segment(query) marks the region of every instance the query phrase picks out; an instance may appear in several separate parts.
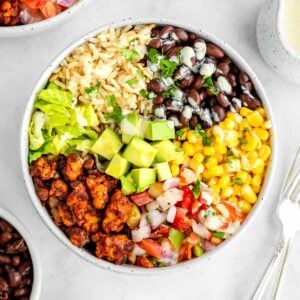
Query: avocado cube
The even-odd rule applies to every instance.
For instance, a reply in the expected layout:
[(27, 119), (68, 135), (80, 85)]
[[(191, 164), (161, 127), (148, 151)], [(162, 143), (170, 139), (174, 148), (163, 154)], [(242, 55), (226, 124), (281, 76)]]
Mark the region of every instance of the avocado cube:
[(111, 160), (115, 154), (119, 152), (123, 145), (120, 138), (117, 133), (116, 133), (112, 130), (110, 128), (106, 128), (92, 147), (91, 150), (95, 153), (100, 155), (108, 160)]
[(135, 184), (134, 186), (133, 180), (131, 180), (128, 178), (124, 176), (121, 176), (120, 179), (121, 180), (122, 192), (125, 195), (129, 195), (135, 193), (136, 189)]
[(168, 162), (173, 160), (177, 158), (178, 156), (178, 152), (176, 152), (176, 148), (174, 144), (169, 140), (164, 140), (152, 144), (158, 151), (155, 157), (156, 162)]
[(155, 164), (155, 167), (157, 175), (159, 181), (164, 181), (173, 177), (172, 176), (171, 170), (169, 166), (168, 162), (162, 162), (164, 163), (159, 163)]
[(141, 138), (144, 138), (145, 134), (146, 128), (145, 128), (148, 123), (149, 122), (145, 120), (138, 115), (140, 114), (135, 113), (131, 113), (127, 115), (126, 115), (121, 122), (120, 127), (121, 127), (122, 139), (123, 143), (128, 144), (131, 140), (133, 136), (137, 136)]
[(127, 146), (124, 151), (123, 156), (126, 159), (131, 163), (138, 167), (144, 167), (146, 168), (150, 166), (153, 161), (155, 156), (158, 150), (151, 145), (140, 138), (135, 136), (131, 139), (131, 140), (129, 144)]
[(174, 139), (175, 137), (175, 132), (174, 123), (173, 121), (165, 120), (156, 120), (158, 121), (153, 121), (149, 123), (146, 132), (146, 139), (148, 139), (152, 141), (156, 141), (168, 139)]
[(155, 183), (156, 179), (156, 173), (154, 169), (152, 168), (140, 168), (138, 169), (133, 169), (130, 174), (136, 184), (137, 190), (136, 190), (138, 193), (143, 191), (147, 189), (151, 184)]
[(117, 179), (124, 175), (128, 172), (130, 167), (130, 163), (124, 158), (120, 155), (119, 154), (115, 154), (113, 158), (108, 165), (105, 171), (105, 173)]

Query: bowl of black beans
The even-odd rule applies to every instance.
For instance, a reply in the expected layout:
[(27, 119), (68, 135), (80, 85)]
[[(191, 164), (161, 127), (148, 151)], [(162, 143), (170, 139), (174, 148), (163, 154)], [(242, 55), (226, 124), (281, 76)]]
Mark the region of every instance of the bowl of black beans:
[(39, 298), (41, 287), (41, 269), (38, 256), (33, 242), (31, 239), (30, 235), (23, 225), (17, 218), (7, 211), (0, 207), (0, 299), (3, 300), (30, 300), (41, 299)]

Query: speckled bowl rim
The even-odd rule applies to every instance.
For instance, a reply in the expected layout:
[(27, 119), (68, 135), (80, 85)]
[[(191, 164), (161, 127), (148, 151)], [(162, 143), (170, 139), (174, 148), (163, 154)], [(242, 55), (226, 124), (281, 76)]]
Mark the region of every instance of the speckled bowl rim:
[(33, 266), (33, 283), (31, 292), (30, 297), (31, 300), (38, 300), (41, 292), (42, 282), (42, 273), (40, 259), (36, 249), (36, 246), (32, 240), (31, 235), (20, 220), (15, 216), (11, 213), (2, 207), (0, 207), (0, 217), (12, 225), (20, 234), (24, 239), (27, 245), (31, 258)]
[[(66, 48), (54, 59), (42, 74), (35, 87), (26, 108), (21, 130), (20, 143), (20, 152), (23, 176), (27, 190), (32, 201), (41, 218), (55, 236), (72, 251), (85, 260), (99, 267), (119, 273), (123, 273), (139, 275), (162, 274), (177, 271), (187, 270), (200, 265), (206, 261), (210, 261), (215, 255), (221, 255), (223, 249), (229, 244), (235, 244), (236, 249), (238, 249), (237, 239), (246, 232), (246, 228), (252, 223), (259, 210), (263, 207), (272, 181), (275, 169), (277, 154), (276, 124), (269, 100), (261, 83), (248, 63), (230, 46), (226, 42), (212, 34), (198, 28), (192, 25), (187, 25), (178, 21), (148, 18), (140, 19), (125, 19), (120, 22), (114, 22), (100, 27), (86, 34)], [(257, 92), (262, 101), (270, 119), (273, 127), (271, 140), (272, 148), (272, 153), (264, 184), (258, 201), (241, 228), (238, 232), (215, 249), (199, 258), (195, 258), (191, 260), (176, 265), (163, 268), (155, 268), (149, 269), (128, 265), (119, 266), (97, 258), (88, 252), (73, 245), (65, 235), (53, 222), (48, 212), (41, 204), (35, 192), (32, 180), (29, 174), (28, 165), (28, 128), (36, 93), (44, 87), (52, 72), (62, 60), (78, 46), (99, 33), (111, 27), (118, 27), (130, 25), (145, 24), (149, 24), (154, 23), (159, 25), (170, 24), (192, 32), (222, 47), (239, 68), (247, 73), (253, 82)]]
[(0, 38), (13, 38), (17, 37), (28, 36), (54, 27), (68, 20), (72, 17), (83, 8), (87, 7), (89, 3), (94, 0), (81, 0), (68, 9), (55, 16), (51, 18), (34, 23), (30, 24), (15, 26), (0, 26)]

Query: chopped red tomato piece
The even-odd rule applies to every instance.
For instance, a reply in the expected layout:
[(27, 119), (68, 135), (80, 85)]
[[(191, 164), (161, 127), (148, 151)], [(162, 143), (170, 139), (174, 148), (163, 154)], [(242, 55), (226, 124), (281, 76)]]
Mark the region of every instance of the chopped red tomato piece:
[(154, 257), (159, 258), (160, 258), (162, 254), (162, 250), (161, 246), (157, 241), (150, 239), (143, 239), (139, 244), (148, 254)]
[(180, 248), (179, 252), (178, 261), (182, 261), (189, 260), (192, 258), (192, 249), (193, 245), (188, 243), (183, 243)]
[(155, 239), (163, 237), (168, 237), (170, 229), (170, 227), (164, 224), (161, 224), (155, 231), (151, 233), (150, 238)]
[(147, 191), (141, 193), (135, 194), (130, 196), (131, 200), (138, 206), (146, 205), (154, 200), (148, 193), (149, 192), (145, 192)]
[(21, 2), (25, 4), (25, 5), (31, 9), (36, 9), (41, 8), (45, 4), (47, 0), (21, 0)]
[(183, 199), (180, 204), (182, 205), (180, 206), (190, 211), (191, 211), (193, 203), (194, 203), (194, 198), (192, 193), (188, 186), (187, 186), (183, 188)]
[(188, 243), (192, 245), (193, 246), (197, 245), (200, 241), (200, 237), (196, 234), (197, 233), (191, 232), (187, 238)]
[(55, 16), (56, 14), (57, 16), (58, 11), (57, 6), (53, 3), (51, 1), (47, 1), (40, 9), (42, 14), (45, 18), (50, 18)]
[(189, 218), (180, 210), (178, 209), (175, 216), (173, 223), (173, 226), (177, 229), (183, 232), (184, 232), (190, 228), (191, 226), (191, 222)]
[(229, 217), (227, 218), (230, 223), (232, 222), (239, 221), (241, 222), (242, 221), (245, 219), (245, 215), (241, 213), (232, 205), (227, 202), (223, 201), (219, 203), (223, 205), (224, 205), (227, 210), (229, 214)]
[(144, 267), (147, 268), (153, 268), (154, 266), (154, 265), (147, 257), (143, 256), (138, 256), (137, 255), (135, 264), (138, 266)]

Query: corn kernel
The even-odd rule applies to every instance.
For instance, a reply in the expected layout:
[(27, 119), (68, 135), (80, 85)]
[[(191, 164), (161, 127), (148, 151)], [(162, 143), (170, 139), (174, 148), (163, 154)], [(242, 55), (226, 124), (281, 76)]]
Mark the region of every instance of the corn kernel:
[(227, 188), (226, 186), (223, 190), (222, 188), (221, 197), (224, 198), (228, 198), (233, 195), (234, 191), (233, 187), (229, 186)]
[(268, 120), (262, 124), (261, 127), (265, 129), (269, 129), (272, 128), (272, 125), (270, 120)]
[(218, 163), (222, 162), (223, 160), (223, 155), (217, 153), (216, 155), (215, 153), (214, 157), (217, 159)]
[(176, 149), (177, 148), (181, 148), (181, 142), (179, 141), (174, 141), (173, 143)]
[(203, 149), (202, 140), (200, 140), (198, 139), (196, 143), (192, 145), (194, 145), (195, 152), (202, 151)]
[(239, 202), (238, 201), (238, 198), (236, 196), (232, 196), (228, 198), (228, 201), (235, 203)]
[(202, 178), (203, 177), (205, 181), (207, 181), (214, 176), (211, 176), (210, 172), (209, 172), (206, 168), (202, 174)]
[(263, 107), (259, 107), (258, 109), (257, 107), (257, 110), (261, 115), (264, 119), (266, 116), (266, 112), (264, 108)]
[(239, 129), (243, 132), (247, 131), (251, 131), (251, 127), (248, 120), (245, 118), (241, 121), (241, 122), (239, 126)]
[(269, 132), (265, 129), (258, 127), (256, 128), (254, 128), (254, 132), (258, 137), (260, 140), (264, 141), (268, 140), (269, 136)]
[(236, 176), (234, 182), (237, 182), (237, 184), (239, 183), (241, 184), (246, 182), (248, 175), (248, 173), (244, 171), (240, 171), (236, 173)]
[(262, 145), (262, 146), (259, 150), (259, 156), (263, 161), (267, 161), (271, 154), (271, 150), (270, 146), (266, 145)]
[(228, 130), (225, 132), (224, 143), (230, 148), (232, 148), (237, 146), (239, 142), (238, 139), (238, 132), (233, 130)]
[(197, 152), (193, 157), (197, 162), (202, 163), (204, 159), (204, 155), (200, 152)]
[(241, 186), (239, 185), (234, 185), (233, 188), (233, 193), (234, 195), (239, 197), (241, 194)]
[(204, 171), (204, 167), (203, 164), (198, 162), (198, 161), (193, 158), (189, 161), (189, 165), (191, 169), (195, 171), (197, 175), (203, 172)]
[(257, 197), (251, 186), (247, 184), (244, 184), (241, 188), (241, 196), (247, 201), (252, 204), (256, 202), (257, 201)]
[(216, 194), (220, 194), (220, 190), (219, 186), (215, 185), (210, 186), (212, 189)]
[(224, 144), (217, 142), (215, 142), (214, 146), (215, 150), (218, 154), (222, 154), (223, 155), (227, 152), (227, 148)]
[(240, 160), (236, 159), (229, 159), (229, 160), (226, 164), (225, 162), (224, 168), (225, 166), (225, 171), (230, 173), (231, 172), (239, 172), (241, 169), (241, 165)]
[(264, 122), (264, 120), (260, 113), (257, 111), (252, 112), (251, 114), (247, 115), (247, 118), (251, 126), (257, 127), (262, 125)]
[(211, 156), (215, 154), (215, 150), (214, 147), (209, 146), (205, 146), (203, 150), (204, 154), (207, 156)]
[(193, 144), (189, 143), (191, 142), (185, 141), (182, 146), (184, 153), (189, 156), (193, 156), (195, 152), (195, 148), (194, 148)]
[(252, 186), (253, 191), (257, 194), (260, 192), (261, 188), (260, 186), (253, 186), (252, 184), (251, 188)]
[(207, 169), (209, 169), (215, 166), (217, 166), (218, 162), (216, 158), (214, 157), (209, 157), (206, 162), (205, 165)]
[(230, 176), (227, 174), (223, 174), (225, 175), (222, 175), (218, 182), (218, 186), (221, 188), (225, 188), (225, 187), (229, 186), (230, 182)]
[(249, 213), (251, 211), (252, 207), (250, 203), (244, 200), (241, 200), (237, 202), (237, 205), (240, 210), (244, 213)]
[(243, 115), (241, 116), (245, 117), (251, 113), (252, 113), (252, 110), (249, 109), (245, 107), (243, 107), (240, 109), (240, 113), (239, 111), (240, 115)]
[(247, 154), (247, 158), (251, 161), (255, 161), (258, 157), (258, 152), (256, 151), (252, 151), (254, 152), (251, 152)]
[(246, 151), (252, 152), (253, 151), (258, 147), (258, 143), (257, 139), (250, 135), (247, 135), (245, 139), (245, 144), (242, 144), (241, 148)]
[(190, 143), (195, 144), (197, 142), (198, 138), (196, 135), (194, 130), (189, 130), (187, 133), (187, 139)]
[(254, 186), (255, 186), (259, 187), (261, 184), (262, 180), (262, 176), (258, 174), (257, 174), (255, 175), (254, 175), (251, 181), (251, 185)]
[(256, 160), (253, 167), (252, 172), (255, 174), (262, 174), (264, 170), (264, 161), (261, 159), (260, 158), (256, 159)]
[(217, 185), (218, 181), (217, 177), (215, 177), (211, 178), (208, 182), (208, 184), (211, 188), (213, 185)]
[(228, 129), (233, 129), (237, 126), (236, 125), (235, 121), (231, 120), (230, 118), (226, 118), (224, 121), (225, 127)]
[(224, 173), (224, 169), (223, 166), (219, 165), (215, 166), (214, 166), (209, 169), (209, 171), (212, 177), (213, 176), (220, 176)]
[(180, 171), (178, 164), (172, 163), (170, 167), (173, 178), (174, 177), (178, 176)]

